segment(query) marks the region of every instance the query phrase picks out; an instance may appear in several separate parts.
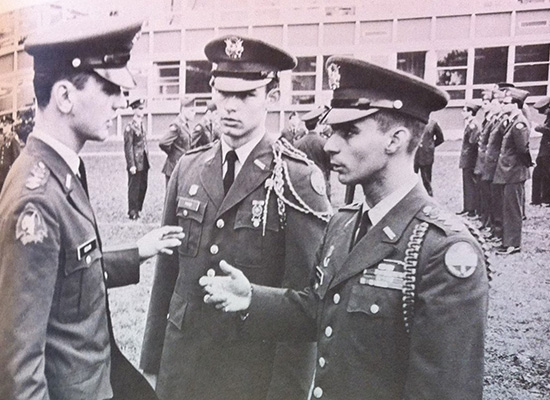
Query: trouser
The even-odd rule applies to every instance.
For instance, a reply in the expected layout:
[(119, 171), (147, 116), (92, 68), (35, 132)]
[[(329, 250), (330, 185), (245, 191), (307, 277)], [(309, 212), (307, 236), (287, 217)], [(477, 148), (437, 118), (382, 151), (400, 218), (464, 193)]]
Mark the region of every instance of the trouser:
[(417, 174), (419, 170), (422, 180), (423, 184), (427, 192), (430, 196), (433, 196), (433, 191), (431, 183), (432, 181), (432, 164), (428, 165), (415, 165), (414, 169)]
[(133, 175), (128, 171), (128, 208), (129, 212), (132, 211), (141, 211), (147, 189), (148, 179), (148, 170), (138, 171)]
[(462, 168), (463, 188), (463, 211), (474, 212), (478, 208), (476, 198), (476, 177), (474, 174), (474, 168)]
[(536, 165), (533, 171), (532, 180), (532, 193), (531, 202), (534, 204), (539, 204), (543, 203), (550, 204), (550, 157), (539, 157), (536, 161)]
[(525, 190), (523, 181), (518, 183), (513, 183), (505, 184), (503, 190), (503, 246), (507, 247), (511, 246), (518, 247), (521, 245), (522, 217), (522, 208)]
[(480, 180), (478, 185), (479, 189), (479, 208), (482, 219), (482, 224), (487, 227), (491, 222), (491, 214), (490, 210), (491, 198), (491, 182), (486, 180)]
[(494, 236), (498, 238), (502, 238), (503, 232), (503, 195), (504, 185), (491, 183), (490, 209), (492, 225), (492, 231)]

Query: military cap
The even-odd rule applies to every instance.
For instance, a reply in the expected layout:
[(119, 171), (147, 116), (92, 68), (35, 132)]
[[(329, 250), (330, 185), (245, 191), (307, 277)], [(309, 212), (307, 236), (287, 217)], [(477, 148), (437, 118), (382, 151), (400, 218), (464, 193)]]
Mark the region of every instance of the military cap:
[(512, 83), (506, 82), (500, 82), (496, 84), (499, 90), (500, 89), (514, 88), (516, 86)]
[(180, 102), (180, 107), (194, 107), (195, 103), (195, 98), (186, 96), (187, 97), (183, 97)]
[(304, 122), (307, 122), (315, 120), (320, 120), (329, 109), (329, 107), (325, 106), (323, 106), (315, 109), (303, 115), (301, 118)]
[(215, 111), (217, 108), (216, 104), (211, 100), (208, 100), (206, 104), (206, 111)]
[(466, 101), (465, 105), (464, 107), (471, 110), (475, 115), (477, 112), (481, 107), (482, 106), (473, 101)]
[(447, 93), (412, 75), (396, 70), (392, 70), (361, 60), (345, 57), (333, 56), (327, 60), (326, 67), (330, 86), (333, 91), (333, 97), (330, 108), (323, 122), (331, 125), (354, 121), (370, 115), (382, 109), (392, 110), (410, 116), (427, 124), (431, 112), (444, 108), (447, 104), (449, 97)]
[(128, 107), (134, 110), (140, 107), (141, 106), (145, 106), (146, 100), (143, 98), (139, 98), (137, 99), (130, 102), (131, 101), (129, 101)]
[(509, 87), (511, 88), (507, 88), (505, 93), (506, 97), (509, 97), (520, 101), (523, 103), (529, 95), (530, 93), (526, 90), (521, 89), (514, 87)]
[(141, 28), (142, 22), (124, 20), (118, 17), (108, 17), (101, 19), (83, 17), (64, 21), (37, 32), (25, 41), (25, 51), (34, 57), (34, 66), (35, 74), (47, 73), (61, 69), (79, 71), (93, 71), (105, 79), (119, 86), (126, 88), (135, 88), (135, 82), (127, 67), (134, 39)]
[(296, 58), (283, 50), (259, 40), (240, 36), (228, 35), (211, 41), (205, 47), (205, 53), (209, 61), (214, 64), (212, 72), (211, 86), (221, 91), (234, 92), (249, 91), (266, 85), (277, 76), (278, 72), (295, 68), (297, 64)]
[(546, 96), (536, 102), (533, 106), (535, 109), (539, 110), (543, 110), (550, 106), (550, 97)]

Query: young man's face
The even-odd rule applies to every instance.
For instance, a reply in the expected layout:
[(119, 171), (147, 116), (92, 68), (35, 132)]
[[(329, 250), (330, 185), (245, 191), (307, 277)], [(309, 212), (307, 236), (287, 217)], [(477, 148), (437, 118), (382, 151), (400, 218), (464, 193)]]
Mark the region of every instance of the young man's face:
[(472, 116), (472, 114), (471, 110), (465, 107), (464, 107), (461, 112), (463, 119), (467, 120), (468, 119)]
[(338, 175), (339, 181), (344, 184), (366, 184), (377, 181), (387, 162), (388, 158), (385, 149), (390, 140), (388, 133), (381, 132), (377, 121), (368, 117), (358, 121), (332, 126), (333, 132), (323, 148), (329, 154), (332, 168)]
[(213, 99), (217, 107), (220, 126), (222, 134), (244, 143), (260, 134), (257, 129), (264, 129), (266, 113), (267, 113), (268, 97), (266, 93), (266, 86), (248, 91), (242, 92), (225, 92), (214, 89)]
[(72, 128), (79, 136), (84, 141), (88, 140), (101, 141), (105, 140), (109, 134), (109, 130), (113, 124), (117, 109), (125, 107), (125, 101), (122, 94), (121, 88), (117, 85), (102, 79), (92, 74), (86, 83), (83, 89), (75, 91), (73, 111)]

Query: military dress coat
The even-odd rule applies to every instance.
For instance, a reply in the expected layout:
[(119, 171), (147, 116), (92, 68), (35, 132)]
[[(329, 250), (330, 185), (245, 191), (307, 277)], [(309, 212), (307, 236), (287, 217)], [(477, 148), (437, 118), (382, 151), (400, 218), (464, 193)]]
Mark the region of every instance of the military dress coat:
[[(318, 359), (312, 398), (332, 400), (423, 400), (427, 399), (450, 400), (482, 399), (484, 344), (488, 297), (488, 281), (484, 253), (476, 240), (462, 223), (440, 209), (419, 184), (401, 201), (354, 246), (355, 234), (361, 215), (361, 204), (345, 206), (331, 219), (316, 261), (316, 275), (314, 283), (304, 292), (253, 286), (251, 304), (243, 328), (243, 335), (256, 338), (297, 340), (313, 338), (317, 340)], [(405, 264), (418, 258), (413, 310), (407, 308), (407, 320), (410, 332), (406, 332), (402, 288), (407, 275), (403, 273)]]
[(223, 191), (221, 145), (219, 141), (187, 153), (181, 158), (169, 182), (163, 220), (163, 224), (176, 224), (182, 227), (186, 236), (175, 255), (159, 257), (152, 290), (140, 365), (146, 372), (159, 373), (156, 390), (161, 399), (227, 400), (266, 399), (307, 399), (314, 367), (314, 343), (288, 344), (241, 340), (238, 335), (240, 316), (222, 313), (203, 302), (204, 293), (198, 281), (210, 268), (219, 274), (219, 260), (225, 260), (240, 270), (254, 283), (279, 287), (299, 288), (307, 285), (314, 260), (316, 248), (321, 240), (330, 208), (325, 192), (323, 176), (317, 167), (303, 156), (293, 153), (290, 144), (282, 155), (292, 186), (285, 180), (285, 198), (298, 205), (297, 196), (312, 210), (326, 214), (325, 220), (280, 203), (273, 190), (269, 197), (267, 187), (278, 182), (273, 173), (276, 164), (272, 138), (266, 135), (250, 153), (226, 196)]
[(124, 148), (126, 161), (128, 171), (131, 167), (135, 167), (137, 171), (143, 171), (148, 170), (150, 165), (148, 157), (147, 134), (142, 121), (138, 121), (134, 118), (131, 122), (127, 124), (124, 133)]
[(2, 301), (0, 314), (0, 398), (14, 400), (70, 400), (81, 399), (94, 400), (113, 399), (156, 399), (151, 388), (120, 352), (114, 341), (105, 289), (139, 282), (139, 256), (137, 248), (121, 248), (111, 251), (103, 251), (98, 233), (95, 217), (86, 193), (78, 179), (57, 152), (43, 142), (31, 136), (8, 176), (0, 201), (0, 294)]
[(16, 135), (10, 137), (9, 139), (0, 132), (0, 193), (8, 173), (16, 159), (19, 155), (21, 151), (21, 143)]
[(159, 146), (163, 152), (167, 153), (167, 158), (161, 172), (168, 177), (170, 177), (180, 157), (190, 149), (191, 145), (191, 131), (188, 123), (179, 116), (169, 125), (168, 132), (160, 139)]

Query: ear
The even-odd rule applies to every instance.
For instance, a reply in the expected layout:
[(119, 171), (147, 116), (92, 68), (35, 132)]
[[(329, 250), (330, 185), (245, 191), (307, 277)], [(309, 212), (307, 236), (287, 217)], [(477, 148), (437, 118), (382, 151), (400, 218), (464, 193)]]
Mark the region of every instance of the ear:
[(57, 82), (52, 86), (50, 102), (54, 103), (59, 111), (63, 114), (68, 114), (72, 111), (73, 107), (73, 93), (77, 88), (70, 82), (66, 80), (62, 80)]
[(280, 97), (280, 89), (278, 88), (273, 88), (275, 89), (271, 89), (267, 94), (268, 103), (272, 105), (276, 104), (279, 101)]
[(411, 138), (411, 133), (408, 128), (402, 127), (396, 127), (391, 129), (388, 133), (388, 142), (385, 149), (385, 154), (393, 154), (397, 153), (401, 149), (406, 148)]

